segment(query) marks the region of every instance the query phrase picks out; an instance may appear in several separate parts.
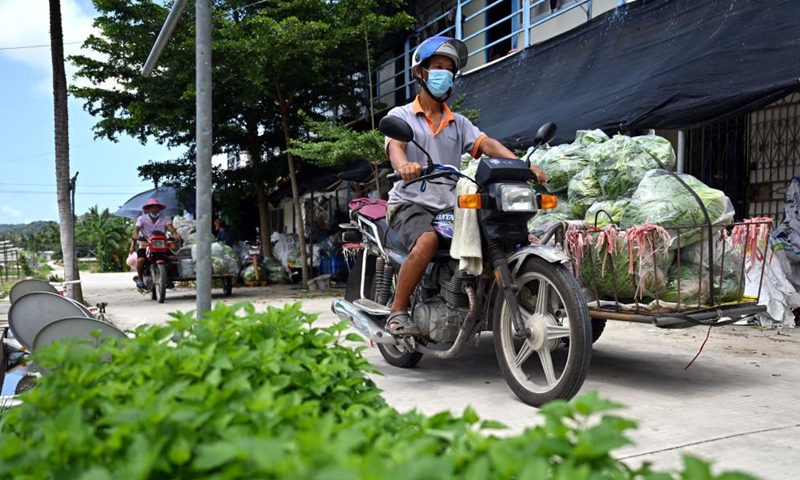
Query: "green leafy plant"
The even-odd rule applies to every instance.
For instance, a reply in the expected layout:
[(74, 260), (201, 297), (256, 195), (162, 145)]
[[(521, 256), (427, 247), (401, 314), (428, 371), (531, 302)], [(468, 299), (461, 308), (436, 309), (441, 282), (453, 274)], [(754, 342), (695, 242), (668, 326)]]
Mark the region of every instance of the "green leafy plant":
[[(36, 351), (35, 359), (47, 372), (36, 387), (22, 395), (23, 404), (0, 416), (0, 478), (131, 479), (189, 478), (352, 479), (641, 479), (656, 480), (677, 478), (645, 466), (634, 470), (611, 457), (611, 451), (630, 442), (624, 436), (636, 423), (608, 413), (620, 407), (591, 393), (569, 402), (552, 402), (540, 410), (546, 421), (516, 437), (500, 438), (490, 434), (503, 425), (481, 420), (471, 407), (458, 417), (446, 412), (428, 417), (417, 412), (401, 413), (388, 406), (367, 374), (377, 373), (359, 352), (366, 347), (350, 345), (361, 337), (345, 333), (345, 323), (325, 328), (313, 327), (314, 316), (301, 313), (299, 304), (257, 312), (252, 305), (218, 306), (200, 321), (189, 314), (176, 314), (167, 326), (139, 327), (130, 340), (102, 339), (98, 348), (87, 348), (69, 340)], [(691, 458), (682, 477), (688, 479), (749, 479), (745, 476), (713, 476), (707, 464)]]

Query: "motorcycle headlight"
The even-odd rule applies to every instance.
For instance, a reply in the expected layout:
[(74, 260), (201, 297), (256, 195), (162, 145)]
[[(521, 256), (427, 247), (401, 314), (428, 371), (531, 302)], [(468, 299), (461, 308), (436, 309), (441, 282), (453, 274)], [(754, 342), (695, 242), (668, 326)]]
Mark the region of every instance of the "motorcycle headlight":
[(164, 240), (160, 239), (156, 239), (152, 241), (153, 248), (155, 248), (160, 249), (165, 248), (166, 244)]
[(535, 203), (535, 195), (531, 187), (526, 184), (507, 184), (498, 186), (498, 205), (499, 209), (505, 212), (534, 212), (538, 210)]

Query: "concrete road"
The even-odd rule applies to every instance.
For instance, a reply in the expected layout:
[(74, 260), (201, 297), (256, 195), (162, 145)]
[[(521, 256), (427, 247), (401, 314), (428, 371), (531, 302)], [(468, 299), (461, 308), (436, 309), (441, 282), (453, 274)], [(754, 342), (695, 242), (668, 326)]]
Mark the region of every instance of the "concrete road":
[[(590, 372), (582, 391), (598, 390), (601, 395), (628, 407), (619, 414), (636, 420), (640, 427), (629, 436), (635, 444), (617, 451), (618, 456), (633, 466), (647, 460), (660, 469), (679, 469), (682, 455), (689, 453), (715, 462), (715, 470), (740, 470), (768, 480), (797, 479), (800, 463), (796, 442), (800, 437), (800, 334), (795, 330), (782, 331), (740, 326), (715, 328), (699, 357), (689, 369), (683, 369), (699, 351), (708, 330), (704, 328), (681, 330), (660, 330), (651, 326), (610, 322), (601, 339), (596, 343)], [(471, 404), (483, 418), (498, 420), (511, 427), (511, 435), (540, 421), (535, 409), (520, 403), (505, 383), (495, 358), (491, 335), (484, 332), (478, 346), (473, 345), (459, 359), (443, 360), (424, 358), (414, 369), (399, 369), (386, 365), (375, 347), (365, 350), (366, 357), (385, 375), (374, 378), (389, 402), (401, 411), (416, 409), (429, 414), (447, 409), (459, 414)], [(169, 312), (194, 310), (195, 298), (193, 289), (168, 291), (166, 304), (159, 305), (135, 292), (130, 274), (83, 274), (84, 295), (89, 303), (108, 302), (109, 319), (124, 327), (167, 321)], [(214, 290), (214, 301), (235, 302), (245, 300), (260, 306), (302, 301), (307, 312), (320, 313), (319, 324), (329, 324), (339, 320), (330, 312), (330, 299), (342, 290), (326, 293), (304, 293), (290, 287), (235, 288), (233, 298), (223, 298), (221, 290)]]

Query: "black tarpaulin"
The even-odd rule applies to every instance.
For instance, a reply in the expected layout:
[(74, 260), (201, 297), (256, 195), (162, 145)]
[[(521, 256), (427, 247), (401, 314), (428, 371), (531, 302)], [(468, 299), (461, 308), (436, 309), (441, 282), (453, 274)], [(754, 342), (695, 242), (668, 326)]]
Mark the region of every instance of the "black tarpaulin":
[(536, 130), (542, 123), (553, 121), (560, 127), (556, 143), (574, 140), (575, 130), (599, 128), (609, 133), (650, 128), (678, 129), (696, 127), (738, 116), (766, 105), (800, 88), (800, 0), (639, 0), (609, 12), (550, 41), (531, 47), (496, 64), (459, 78), (455, 95), (466, 93), (463, 108), (480, 109), (479, 127), (489, 135), (514, 148), (530, 146)]

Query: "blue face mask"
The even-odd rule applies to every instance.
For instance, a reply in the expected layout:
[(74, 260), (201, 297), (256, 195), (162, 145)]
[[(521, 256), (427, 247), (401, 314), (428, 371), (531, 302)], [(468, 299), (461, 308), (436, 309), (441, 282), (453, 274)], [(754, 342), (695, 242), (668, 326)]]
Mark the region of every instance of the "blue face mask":
[(428, 79), (426, 84), (430, 93), (435, 97), (443, 98), (453, 86), (453, 80), (454, 76), (453, 73), (448, 70), (428, 70)]

